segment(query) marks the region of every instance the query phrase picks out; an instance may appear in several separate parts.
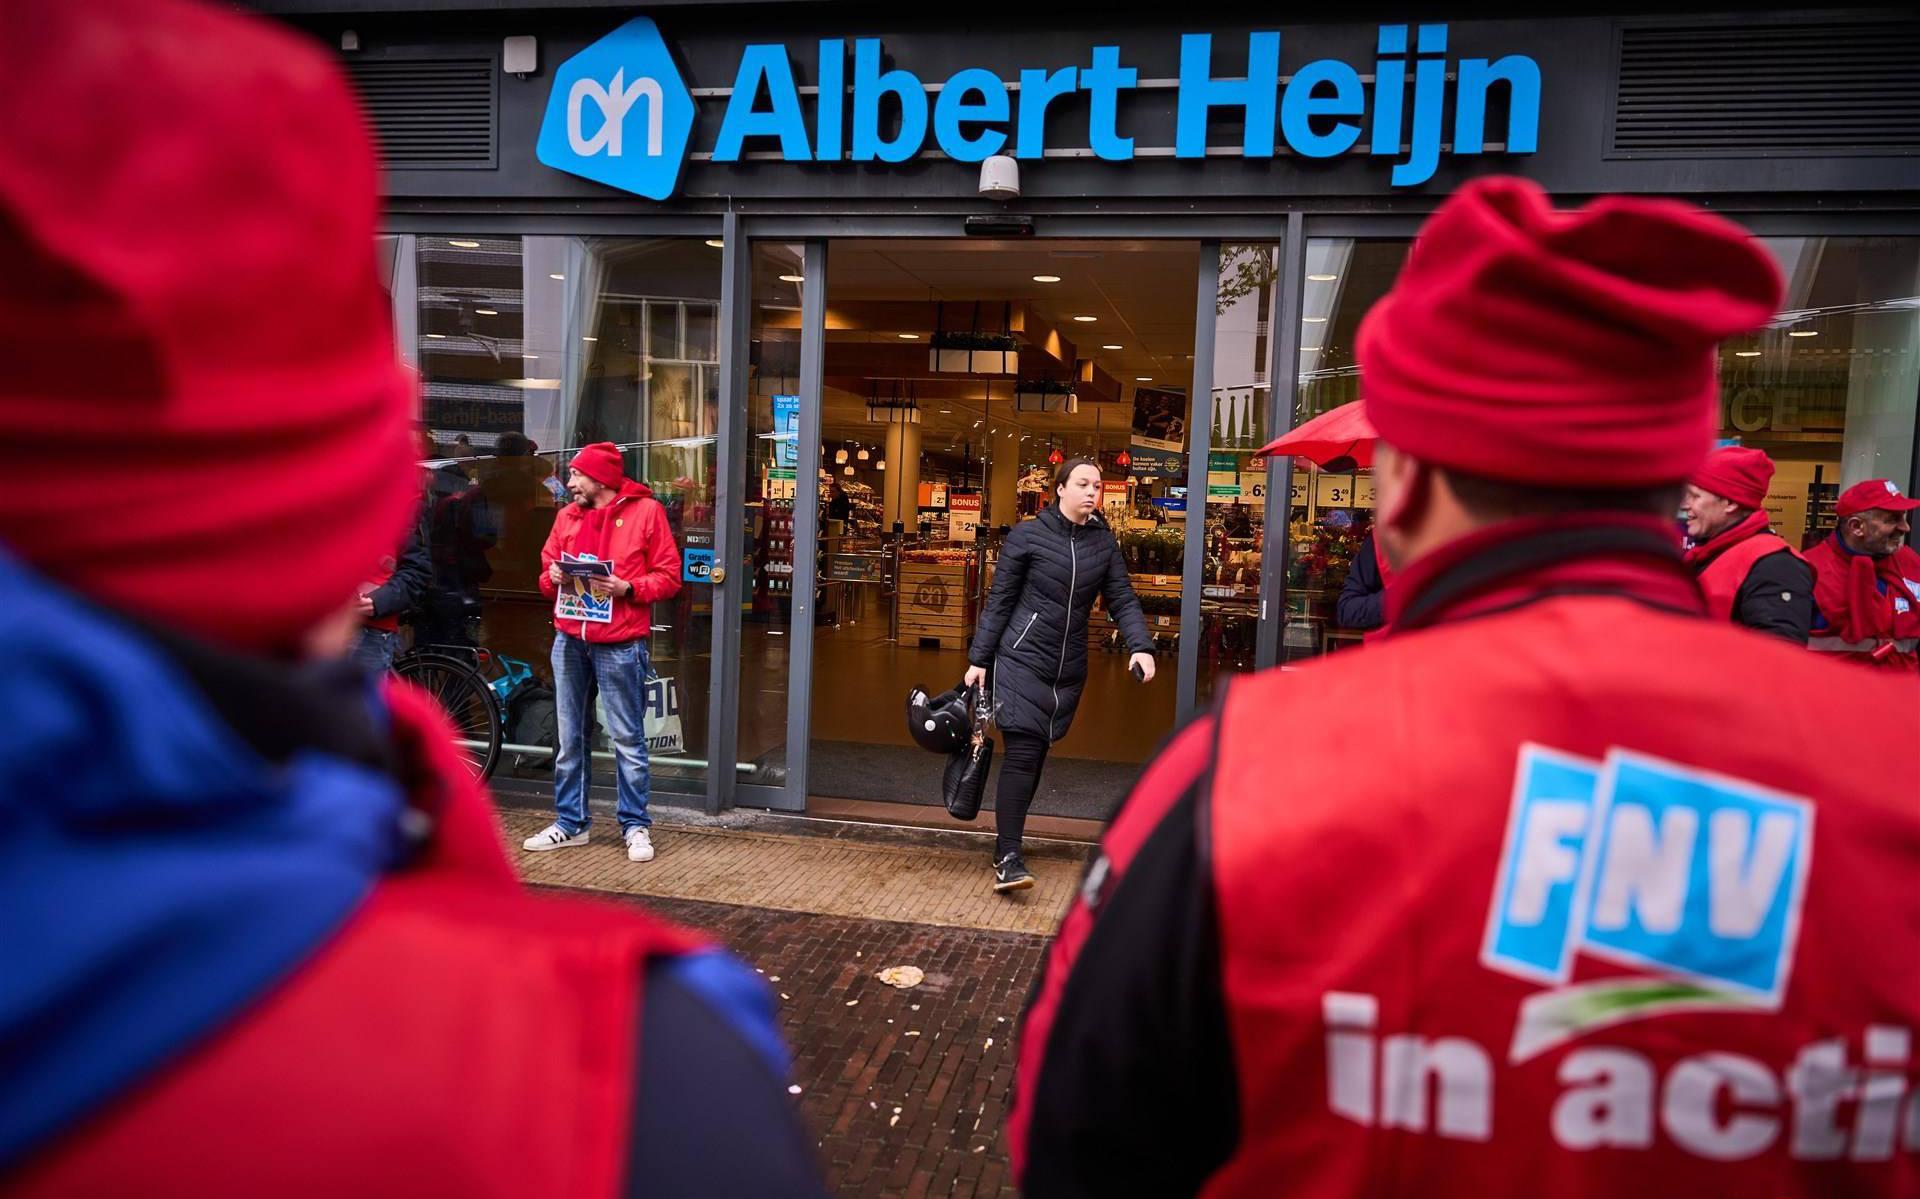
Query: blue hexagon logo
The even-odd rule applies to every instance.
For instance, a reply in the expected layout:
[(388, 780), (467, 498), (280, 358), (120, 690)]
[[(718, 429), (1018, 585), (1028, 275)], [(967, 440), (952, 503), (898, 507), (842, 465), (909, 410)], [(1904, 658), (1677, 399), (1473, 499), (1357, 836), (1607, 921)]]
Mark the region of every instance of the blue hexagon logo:
[(548, 166), (655, 200), (665, 200), (674, 192), (694, 119), (694, 101), (652, 19), (637, 16), (566, 61), (557, 69), (537, 145), (537, 160)]

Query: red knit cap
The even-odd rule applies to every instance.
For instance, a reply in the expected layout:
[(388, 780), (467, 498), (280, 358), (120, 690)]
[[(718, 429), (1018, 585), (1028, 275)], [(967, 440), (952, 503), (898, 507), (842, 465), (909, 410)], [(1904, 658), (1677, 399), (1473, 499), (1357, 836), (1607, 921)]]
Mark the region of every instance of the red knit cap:
[(1702, 490), (1720, 496), (1741, 507), (1758, 510), (1763, 507), (1770, 482), (1775, 472), (1775, 463), (1762, 451), (1744, 446), (1729, 446), (1715, 449), (1688, 481)]
[(606, 487), (618, 489), (625, 481), (623, 460), (618, 449), (612, 442), (599, 442), (585, 446), (572, 458), (569, 466)]
[(0, 50), (0, 357), (0, 542), (44, 573), (97, 600), (226, 645), (260, 651), (290, 650), (327, 615), (341, 610), (403, 540), (419, 492), (411, 426), (416, 388), (395, 357), (390, 307), (375, 266), (376, 173), (372, 150), (355, 102), (335, 65), (313, 44), (260, 20), (169, 0), (14, 5)]
[(1610, 196), (1575, 211), (1556, 211), (1538, 185), (1514, 177), (1470, 182), (1428, 220), (1394, 286), (1362, 322), (1357, 345), (1370, 418), (1384, 441), (1430, 463), (1505, 480), (1569, 487), (1634, 487), (1685, 480), (1707, 454), (1716, 430), (1718, 342), (1768, 322), (1782, 294), (1778, 271), (1763, 249), (1736, 226), (1686, 203)]

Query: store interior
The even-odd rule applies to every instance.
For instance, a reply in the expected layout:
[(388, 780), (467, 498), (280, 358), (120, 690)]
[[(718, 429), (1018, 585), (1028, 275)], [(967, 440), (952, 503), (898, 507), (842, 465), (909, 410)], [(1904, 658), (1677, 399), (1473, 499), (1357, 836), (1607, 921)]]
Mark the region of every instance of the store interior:
[[(1050, 759), (1035, 811), (1104, 819), (1123, 796), (1138, 766), (1173, 728), (1182, 564), (1187, 514), (1184, 458), (1172, 450), (1161, 474), (1136, 464), (1149, 433), (1160, 446), (1182, 445), (1192, 362), (1198, 245), (1181, 241), (1015, 243), (958, 241), (838, 241), (829, 245), (820, 459), (813, 472), (820, 511), (818, 619), (814, 629), (808, 791), (824, 797), (938, 803), (941, 762), (913, 745), (905, 727), (904, 698), (912, 686), (938, 692), (958, 683), (1005, 532), (1052, 500), (1052, 468), (1064, 459), (1087, 456), (1100, 464), (1107, 488), (1102, 514), (1121, 542), (1164, 667), (1152, 684), (1132, 680), (1113, 623), (1097, 611), (1090, 626), (1088, 678), (1077, 719)], [(778, 438), (765, 438), (754, 480), (775, 533), (758, 532), (773, 569), (759, 574), (777, 595), (792, 547), (778, 538), (790, 502), (779, 496)], [(791, 316), (769, 313), (755, 345), (767, 370), (751, 407), (771, 412), (794, 348), (781, 332)], [(778, 610), (745, 626), (743, 656), (793, 633)], [(1258, 514), (1235, 507), (1232, 522), (1243, 549), (1258, 546)], [(743, 756), (759, 732), (764, 754), (785, 732), (742, 726)], [(1251, 663), (1251, 629), (1240, 648)]]
[[(737, 778), (777, 786), (800, 756), (786, 743), (793, 645), (812, 639), (808, 795), (937, 804), (942, 760), (911, 745), (903, 715), (907, 690), (956, 684), (1004, 531), (1048, 503), (1054, 461), (1092, 456), (1106, 477), (1104, 516), (1118, 537), (1161, 655), (1158, 679), (1134, 682), (1103, 613), (1093, 617), (1085, 699), (1044, 774), (1037, 813), (1105, 818), (1173, 724), (1180, 639), (1199, 638), (1197, 705), (1207, 706), (1221, 678), (1253, 667), (1266, 512), (1262, 462), (1281, 257), (1277, 244), (1222, 245), (1210, 339), (1195, 336), (1201, 245), (1191, 241), (894, 240), (827, 243), (819, 460), (800, 468), (801, 321), (810, 282), (801, 245), (751, 242), (750, 336), (739, 660), (712, 661), (713, 588), (692, 580), (654, 611), (649, 723), (656, 790), (703, 790), (710, 765), (709, 695), (719, 671), (739, 671)], [(382, 238), (401, 336), (422, 374), (433, 588), (412, 621), (413, 643), (470, 647), (501, 695), (512, 751), (496, 776), (540, 783), (548, 774), (550, 607), (533, 582), (574, 446), (611, 439), (664, 505), (689, 567), (715, 539), (723, 243), (719, 239), (453, 235)], [(1920, 238), (1763, 238), (1787, 277), (1787, 303), (1771, 327), (1723, 346), (1721, 438), (1764, 448), (1779, 464), (1766, 508), (1783, 537), (1801, 546), (1828, 534), (1842, 483), (1910, 474), (1920, 376)], [(1282, 661), (1351, 650), (1362, 634), (1339, 623), (1335, 601), (1371, 527), (1373, 495), (1367, 471), (1295, 464), (1288, 497)], [(1296, 423), (1360, 398), (1357, 327), (1406, 260), (1405, 239), (1314, 238), (1305, 244), (1294, 385)], [(1213, 344), (1211, 429), (1186, 429), (1195, 344)], [(1181, 628), (1184, 550), (1195, 529), (1203, 539), (1199, 628)], [(812, 554), (819, 585), (807, 627), (794, 626), (795, 554)], [(1206, 448), (1206, 496), (1186, 495), (1188, 454)], [(821, 536), (795, 544), (799, 503), (814, 504)]]

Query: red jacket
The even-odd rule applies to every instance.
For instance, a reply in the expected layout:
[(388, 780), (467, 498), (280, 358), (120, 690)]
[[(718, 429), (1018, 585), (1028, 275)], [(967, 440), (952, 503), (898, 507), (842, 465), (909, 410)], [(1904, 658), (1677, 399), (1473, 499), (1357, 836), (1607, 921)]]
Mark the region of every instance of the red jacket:
[[(1023, 1031), (1011, 1141), (1017, 1165), (1046, 1146), (1023, 1144), (1024, 1128), (1058, 1125), (1032, 1106), (1066, 1090), (1039, 1071), (1049, 1041), (1093, 1062), (1109, 1090), (1129, 1087), (1121, 1058), (1177, 1055), (1146, 1026), (1090, 1046), (1058, 1023), (1076, 1000), (1106, 1014), (1137, 998), (1074, 978), (1075, 956), (1099, 937), (1101, 914), (1123, 909), (1153, 813), (1199, 787), (1197, 843), (1218, 946), (1216, 998), (1230, 1038), (1237, 1130), (1201, 1195), (1333, 1199), (1734, 1195), (1797, 1199), (1920, 1194), (1911, 1094), (1920, 1018), (1920, 809), (1910, 690), (1703, 618), (1693, 584), (1654, 520), (1494, 529), (1420, 561), (1395, 577), (1394, 635), (1375, 650), (1236, 682), (1215, 717), (1189, 731), (1148, 772), (1116, 822), (1055, 944)], [(1808, 696), (1860, 723), (1857, 752), (1837, 748), (1800, 702)], [(1156, 986), (1170, 986), (1191, 952), (1131, 951)], [(1071, 1147), (1084, 1161), (1114, 1148), (1091, 1139)]]
[(1908, 672), (1920, 672), (1920, 554), (1907, 545), (1890, 555), (1878, 558), (1852, 552), (1841, 545), (1838, 532), (1803, 553), (1816, 572), (1816, 606), (1828, 627), (1816, 629), (1808, 648), (1835, 654), (1846, 659)]
[(607, 1199), (620, 1192), (627, 1167), (642, 979), (647, 959), (693, 948), (693, 937), (628, 907), (536, 895), (521, 887), (504, 857), (489, 800), (452, 753), (450, 731), (426, 697), (399, 687), (391, 691), (393, 722), (423, 768), (424, 805), (436, 810), (436, 836), (422, 861), (380, 883), (351, 922), (284, 984), (179, 1063), (166, 1068), (43, 1152), (5, 1182), (8, 1199), (137, 1195), (248, 1199), (260, 1196), (560, 1196)]
[(652, 603), (674, 597), (681, 585), (681, 558), (664, 508), (644, 484), (627, 479), (613, 501), (602, 509), (589, 509), (575, 502), (560, 509), (541, 553), (540, 590), (550, 601), (557, 598), (558, 590), (547, 571), (564, 553), (587, 554), (612, 562), (613, 574), (634, 584), (631, 596), (615, 597), (610, 624), (555, 619), (555, 627), (570, 635), (598, 643), (615, 643), (649, 636)]

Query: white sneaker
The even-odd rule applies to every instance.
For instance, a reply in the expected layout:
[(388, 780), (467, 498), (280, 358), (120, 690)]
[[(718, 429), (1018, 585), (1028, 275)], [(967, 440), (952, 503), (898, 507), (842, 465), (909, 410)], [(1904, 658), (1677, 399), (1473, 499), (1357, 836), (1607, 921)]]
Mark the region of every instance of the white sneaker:
[(557, 823), (523, 840), (523, 849), (538, 852), (570, 847), (583, 846), (588, 843), (588, 832), (584, 830), (577, 834), (569, 835)]
[(655, 850), (651, 842), (649, 831), (646, 827), (635, 826), (627, 830), (625, 837), (629, 860), (635, 862), (647, 862), (654, 858)]

